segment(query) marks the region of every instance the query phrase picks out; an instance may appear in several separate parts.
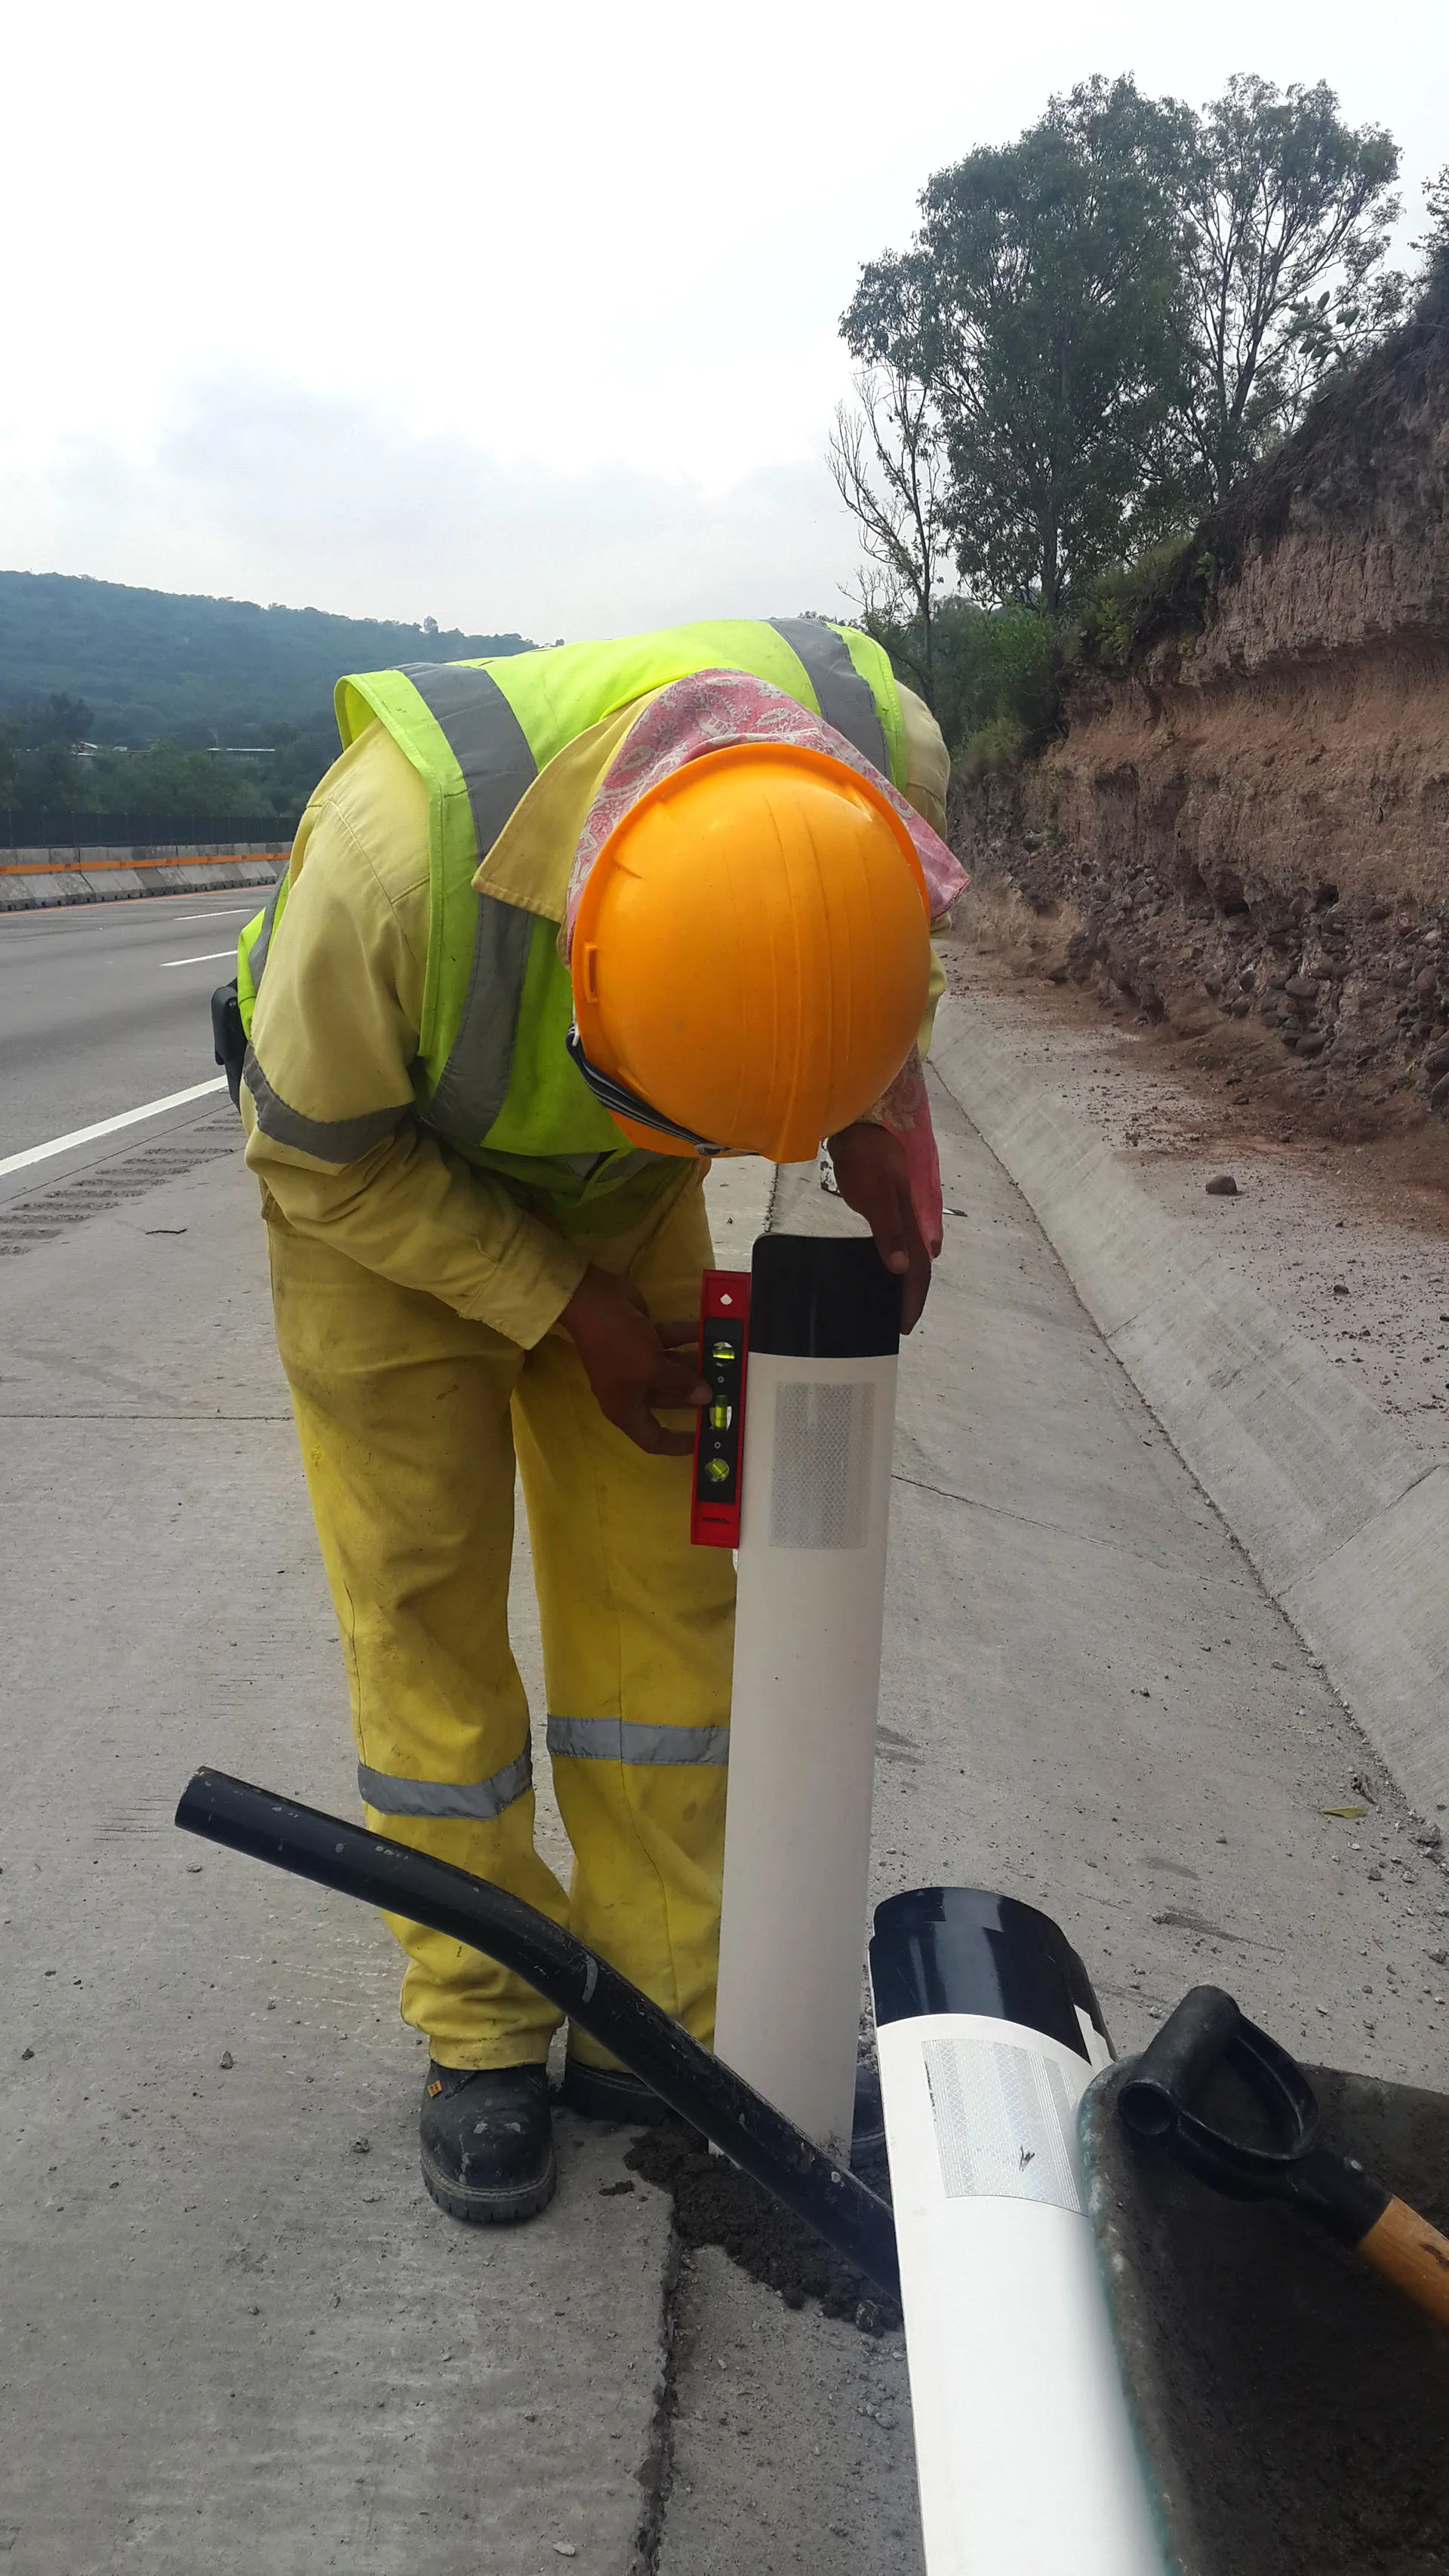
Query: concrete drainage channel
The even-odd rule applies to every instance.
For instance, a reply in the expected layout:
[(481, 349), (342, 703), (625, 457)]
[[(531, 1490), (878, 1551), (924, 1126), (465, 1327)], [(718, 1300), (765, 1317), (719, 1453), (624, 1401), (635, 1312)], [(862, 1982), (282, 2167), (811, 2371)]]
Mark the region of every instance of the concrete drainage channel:
[(933, 1068), (1027, 1200), (1095, 1323), (1252, 1562), (1270, 1597), (1281, 1605), (1420, 1814), (1431, 1847), (1449, 1797), (1449, 1467), (1410, 1445), (1222, 1259), (1191, 1246), (1118, 1163), (1108, 1146), (1046, 1081), (1034, 1086), (961, 1002), (948, 996), (938, 1015)]

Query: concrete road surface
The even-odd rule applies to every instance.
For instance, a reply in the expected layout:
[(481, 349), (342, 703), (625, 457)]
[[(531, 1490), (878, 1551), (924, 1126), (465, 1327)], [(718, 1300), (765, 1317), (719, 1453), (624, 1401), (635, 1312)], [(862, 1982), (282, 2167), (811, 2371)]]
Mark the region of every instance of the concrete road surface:
[[(204, 1759), (353, 1812), (344, 1688), (267, 1313), (255, 1202), (224, 1096), (0, 1182), (0, 1656), (7, 1790), (0, 1822), (0, 2410), (0, 2558), (20, 2576), (290, 2576), (335, 2566), (377, 2576), (736, 2575), (904, 2576), (918, 2567), (902, 2349), (784, 2309), (712, 2254), (674, 2264), (665, 2202), (624, 2170), (625, 2138), (562, 2121), (563, 2188), (544, 2220), (505, 2236), (456, 2228), (420, 2192), (413, 2130), (422, 2049), (395, 2019), (396, 1960), (385, 1928), (365, 1912), (176, 1835), (169, 1815), (192, 1764)], [(903, 1359), (875, 1860), (877, 1893), (942, 1877), (1005, 1887), (1054, 1911), (1096, 1973), (1119, 2045), (1134, 2045), (1187, 1983), (1213, 1975), (1292, 2045), (1389, 2074), (1443, 2081), (1444, 1877), (1403, 1832), (1403, 1807), (1089, 1324), (1021, 1201), (948, 1100), (937, 1101), (952, 1218), (931, 1309)], [(194, 1020), (164, 997), (181, 982), (200, 1011), (220, 960), (165, 974), (164, 959), (223, 945), (202, 920), (133, 955), (171, 1030), (118, 1032), (113, 1059), (87, 1035), (85, 941), (152, 938), (161, 904), (135, 929), (86, 920), (32, 950), (33, 920), (1, 925), (0, 1157), (209, 1071)], [(777, 1224), (849, 1223), (795, 1173), (778, 1192)], [(727, 1246), (754, 1230), (745, 1182), (729, 1178)], [(32, 1067), (11, 1104), (10, 1043)], [(537, 1673), (520, 1598), (520, 1660)]]

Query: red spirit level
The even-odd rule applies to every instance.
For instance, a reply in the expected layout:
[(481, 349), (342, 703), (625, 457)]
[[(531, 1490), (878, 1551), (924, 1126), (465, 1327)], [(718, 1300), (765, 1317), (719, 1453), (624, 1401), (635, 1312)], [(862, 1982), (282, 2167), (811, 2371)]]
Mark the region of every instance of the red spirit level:
[(699, 1411), (696, 1436), (690, 1537), (695, 1544), (734, 1548), (738, 1546), (740, 1521), (742, 1415), (745, 1385), (750, 1279), (748, 1271), (711, 1270), (704, 1273), (701, 1299), (700, 1372), (711, 1388), (711, 1401)]

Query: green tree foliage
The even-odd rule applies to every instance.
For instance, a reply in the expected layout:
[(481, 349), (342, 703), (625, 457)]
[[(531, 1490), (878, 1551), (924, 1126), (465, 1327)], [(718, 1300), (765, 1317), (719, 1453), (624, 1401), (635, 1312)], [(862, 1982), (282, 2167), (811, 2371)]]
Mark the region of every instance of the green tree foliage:
[[(276, 813), (290, 815), (295, 805), (305, 801), (312, 779), (297, 800), (277, 795), (271, 765), (218, 759), (164, 740), (127, 754), (100, 753), (88, 764), (82, 795), (76, 800), (77, 810), (159, 819), (170, 816), (189, 821), (255, 817), (261, 822)], [(315, 774), (334, 756), (329, 748)]]
[[(338, 749), (331, 694), (340, 674), (412, 662), (493, 657), (529, 648), (525, 637), (440, 631), (435, 620), (411, 626), (228, 600), (174, 595), (66, 576), (0, 572), (0, 800), (14, 809), (113, 813), (185, 820), (294, 814)], [(206, 755), (215, 745), (271, 745), (265, 764)], [(95, 759), (76, 760), (70, 746), (91, 739), (104, 746)]]
[[(1346, 126), (1333, 91), (1240, 78), (1200, 114), (1171, 99), (1144, 99), (1129, 79), (1095, 79), (1058, 98), (1014, 144), (978, 150), (929, 180), (912, 246), (867, 265), (840, 327), (864, 373), (831, 441), (830, 469), (862, 532), (864, 620), (895, 647), (958, 743), (995, 717), (967, 723), (942, 624), (950, 605), (944, 551), (972, 602), (1028, 607), (1056, 628), (1085, 611), (1114, 569), (1186, 536), (1236, 476), (1294, 427), (1328, 373), (1360, 355), (1401, 311), (1406, 283), (1386, 265), (1398, 152), (1380, 128)], [(1430, 255), (1449, 259), (1449, 174), (1430, 189)]]
[(82, 701), (62, 692), (54, 692), (47, 699), (22, 708), (20, 715), (21, 725), (32, 745), (61, 745), (69, 749), (87, 740), (95, 720), (92, 710)]
[[(1046, 740), (1054, 724), (1062, 639), (1056, 622), (1039, 609), (1017, 602), (989, 609), (958, 595), (937, 602), (933, 623), (934, 654), (930, 703), (949, 745), (968, 768), (975, 764), (991, 768), (1007, 765)], [(920, 625), (914, 617), (892, 618), (873, 613), (866, 624), (902, 674), (923, 687)]]
[(1362, 354), (1402, 310), (1406, 281), (1386, 266), (1390, 228), (1401, 210), (1393, 190), (1400, 156), (1389, 134), (1377, 127), (1350, 128), (1339, 118), (1337, 97), (1326, 84), (1281, 90), (1257, 77), (1238, 77), (1198, 121), (1183, 197), (1183, 269), (1179, 306), (1184, 367), (1177, 411), (1187, 445), (1187, 486), (1201, 507), (1214, 505), (1248, 464), (1294, 427), (1328, 371)]
[(1005, 753), (1015, 757), (1044, 741), (1054, 723), (1060, 640), (1056, 623), (1042, 611), (1014, 602), (989, 610), (959, 598), (945, 604), (938, 620), (943, 730), (969, 761), (973, 754), (987, 766), (1001, 766)]
[(58, 691), (45, 699), (21, 705), (0, 721), (0, 800), (10, 805), (47, 806), (60, 810), (75, 803), (83, 781), (83, 766), (75, 756), (75, 746), (85, 740), (93, 717), (88, 706)]
[(1423, 254), (1425, 281), (1430, 284), (1441, 278), (1449, 278), (1449, 162), (1423, 186), (1428, 218), (1427, 232), (1416, 240), (1414, 247)]
[(1012, 146), (982, 149), (930, 180), (921, 201), (924, 222), (912, 251), (867, 266), (841, 326), (853, 355), (871, 365), (908, 367), (930, 391), (951, 473), (950, 511), (958, 566), (965, 581), (985, 598), (1034, 600), (1056, 617), (1077, 581), (1125, 549), (1148, 514), (1179, 367), (1173, 312), (1181, 275), (1180, 202), (1192, 135), (1186, 110), (1142, 99), (1131, 80), (1095, 80), (1050, 103), (1045, 116)]

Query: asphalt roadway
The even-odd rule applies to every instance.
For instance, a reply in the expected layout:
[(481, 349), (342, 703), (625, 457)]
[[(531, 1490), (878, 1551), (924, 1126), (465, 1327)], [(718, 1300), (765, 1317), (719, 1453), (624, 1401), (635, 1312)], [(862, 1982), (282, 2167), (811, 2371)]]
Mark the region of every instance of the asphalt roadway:
[(211, 989), (230, 978), (239, 931), (266, 901), (266, 890), (244, 888), (62, 907), (0, 917), (0, 1164), (11, 1154), (215, 1075), (208, 1006)]
[[(0, 1176), (0, 1641), (7, 1793), (0, 1815), (0, 2410), (0, 2555), (18, 2576), (290, 2576), (343, 2566), (377, 2576), (733, 2576), (918, 2575), (901, 2344), (786, 2308), (711, 2251), (678, 2261), (663, 2197), (625, 2170), (626, 2137), (561, 2120), (562, 2190), (542, 2221), (502, 2235), (456, 2228), (421, 2193), (414, 2156), (420, 2046), (395, 2018), (395, 1957), (383, 1926), (361, 1910), (174, 1833), (176, 1794), (201, 1759), (353, 1813), (343, 1681), (270, 1328), (255, 1202), (224, 1093)], [(1209, 1975), (1306, 2054), (1415, 2081), (1443, 2081), (1431, 1944), (1443, 1949), (1445, 1879), (1407, 1834), (1403, 1804), (1092, 1327), (1023, 1202), (948, 1097), (936, 1105), (952, 1213), (930, 1308), (902, 1363), (874, 1862), (876, 1893), (939, 1879), (1000, 1886), (1052, 1910), (1089, 1961), (1119, 2046), (1135, 2046), (1186, 1985)], [(210, 1076), (206, 1000), (246, 895), (0, 920), (0, 1160)], [(722, 1239), (744, 1249), (764, 1194), (743, 1169), (715, 1193)], [(849, 1223), (796, 1171), (774, 1193), (777, 1226)], [(519, 1545), (516, 1642), (531, 1690), (538, 1674)]]

